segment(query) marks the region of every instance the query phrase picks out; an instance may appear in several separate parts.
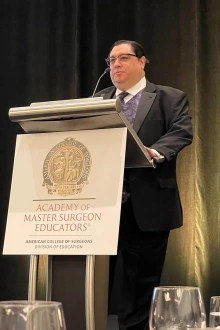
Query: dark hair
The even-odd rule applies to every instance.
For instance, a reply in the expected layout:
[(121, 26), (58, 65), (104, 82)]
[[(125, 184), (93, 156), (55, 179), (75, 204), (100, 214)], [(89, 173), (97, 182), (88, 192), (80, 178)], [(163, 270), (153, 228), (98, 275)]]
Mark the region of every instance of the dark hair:
[[(110, 53), (114, 47), (122, 44), (127, 44), (131, 45), (131, 47), (137, 57), (140, 58), (143, 56), (145, 56), (144, 50), (142, 46), (142, 45), (135, 41), (127, 40), (119, 40), (115, 42), (110, 49), (109, 53), (110, 55)], [(146, 57), (147, 63), (149, 63), (148, 59)]]

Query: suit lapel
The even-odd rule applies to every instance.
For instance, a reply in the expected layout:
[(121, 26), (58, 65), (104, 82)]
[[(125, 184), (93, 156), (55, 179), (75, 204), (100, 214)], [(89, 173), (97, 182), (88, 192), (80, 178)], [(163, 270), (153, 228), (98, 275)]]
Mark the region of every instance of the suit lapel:
[[(147, 84), (142, 94), (138, 107), (136, 116), (134, 121), (133, 128), (135, 131), (137, 133), (141, 127), (142, 124), (144, 120), (148, 114), (151, 108), (156, 97), (156, 86), (152, 83), (148, 81), (147, 80)], [(103, 99), (107, 99), (114, 98), (115, 93), (116, 89), (115, 87), (110, 87), (107, 91), (100, 95)]]
[(144, 120), (148, 114), (151, 108), (156, 97), (156, 92), (155, 94), (156, 86), (148, 81), (146, 87), (143, 92), (139, 103), (136, 116), (134, 121), (133, 128), (137, 134)]
[(113, 88), (110, 88), (110, 90), (100, 95), (102, 97), (104, 98), (102, 99), (109, 99), (114, 98), (115, 92), (116, 91), (115, 87), (111, 87)]

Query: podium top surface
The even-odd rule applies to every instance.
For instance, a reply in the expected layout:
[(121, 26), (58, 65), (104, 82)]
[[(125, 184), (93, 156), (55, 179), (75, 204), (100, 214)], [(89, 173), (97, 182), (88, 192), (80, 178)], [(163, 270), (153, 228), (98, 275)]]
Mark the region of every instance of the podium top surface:
[(42, 120), (57, 119), (79, 118), (79, 117), (99, 115), (104, 113), (108, 114), (111, 112), (115, 112), (116, 108), (116, 104), (117, 100), (113, 99), (104, 100), (101, 98), (88, 98), (86, 99), (77, 99), (74, 103), (73, 100), (57, 101), (37, 103), (33, 103), (29, 106), (23, 107), (17, 107), (9, 109), (9, 116), (10, 120), (14, 122)]
[(18, 122), (25, 132), (30, 133), (62, 132), (67, 131), (88, 130), (99, 129), (118, 128), (127, 127), (127, 135), (126, 158), (125, 160), (126, 168), (141, 167), (156, 167), (154, 160), (152, 160), (146, 149), (136, 133), (122, 112), (120, 101), (116, 99), (109, 99), (105, 100), (101, 97), (97, 98), (90, 98), (69, 100), (33, 103), (29, 106), (12, 108), (9, 111), (10, 120), (14, 122)]

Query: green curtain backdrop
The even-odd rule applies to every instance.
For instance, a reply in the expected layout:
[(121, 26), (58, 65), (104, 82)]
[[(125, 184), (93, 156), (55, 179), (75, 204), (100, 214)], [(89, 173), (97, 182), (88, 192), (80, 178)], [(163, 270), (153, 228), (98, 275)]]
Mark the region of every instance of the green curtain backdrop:
[[(0, 61), (1, 65), (0, 114), (0, 181), (1, 185), (0, 200), (0, 235), (1, 249), (3, 244), (10, 190), (15, 140), (16, 134), (23, 132), (16, 124), (9, 123), (8, 111), (11, 107), (28, 105), (32, 102), (91, 96), (98, 78), (105, 68), (104, 60), (112, 43), (119, 39), (131, 39), (139, 41), (145, 47), (150, 63), (147, 69), (147, 77), (154, 83), (172, 86), (183, 90), (188, 94), (195, 136), (193, 144), (182, 152), (178, 161), (178, 177), (184, 213), (184, 227), (172, 232), (161, 284), (172, 285), (197, 285), (201, 287), (208, 311), (210, 295), (220, 295), (220, 285), (219, 281), (220, 267), (219, 261), (220, 257), (220, 191), (219, 187), (220, 177), (220, 110), (220, 0), (214, 0), (77, 0), (0, 0)], [(16, 256), (0, 256), (0, 299), (27, 299), (28, 257)], [(40, 264), (40, 289), (44, 290), (43, 275), (45, 263), (43, 259)], [(106, 75), (102, 80), (99, 88), (107, 87), (111, 81)]]
[(194, 142), (191, 147), (185, 150), (179, 158), (178, 169), (178, 175), (184, 212), (185, 226), (179, 230), (173, 231), (169, 246), (163, 280), (164, 284), (200, 285), (205, 300), (207, 312), (209, 308), (209, 301), (211, 295), (220, 295), (220, 285), (219, 281), (220, 267), (219, 261), (220, 257), (220, 215), (219, 208), (220, 192), (219, 188), (220, 178), (220, 158), (219, 154), (220, 146), (220, 46), (220, 1), (191, 1), (195, 5), (187, 8), (185, 2), (181, 2), (186, 11), (182, 8), (180, 18), (181, 32), (179, 49), (180, 53), (180, 65), (178, 78), (181, 88), (187, 92), (189, 96), (194, 129)]

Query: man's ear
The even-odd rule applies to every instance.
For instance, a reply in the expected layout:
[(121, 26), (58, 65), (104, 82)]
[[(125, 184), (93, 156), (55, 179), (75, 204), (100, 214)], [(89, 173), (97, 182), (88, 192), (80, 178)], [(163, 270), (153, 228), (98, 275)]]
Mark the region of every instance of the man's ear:
[(140, 60), (142, 67), (143, 71), (145, 68), (147, 62), (148, 64), (148, 61), (145, 56), (142, 56), (140, 59)]

